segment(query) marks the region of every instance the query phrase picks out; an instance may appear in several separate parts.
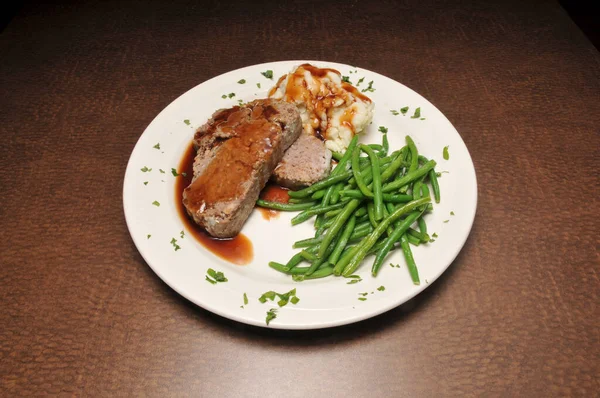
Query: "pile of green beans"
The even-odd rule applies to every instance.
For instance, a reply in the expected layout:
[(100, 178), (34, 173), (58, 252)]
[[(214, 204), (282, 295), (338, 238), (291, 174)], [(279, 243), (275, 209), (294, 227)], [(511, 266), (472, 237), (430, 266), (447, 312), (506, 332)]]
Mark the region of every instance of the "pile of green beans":
[[(315, 217), (315, 236), (294, 243), (294, 247), (302, 250), (285, 263), (269, 262), (271, 268), (289, 275), (296, 281), (326, 277), (331, 275), (351, 277), (367, 256), (374, 255), (371, 271), (373, 277), (377, 275), (390, 252), (397, 249), (402, 250), (410, 276), (415, 284), (420, 284), (419, 274), (410, 246), (428, 243), (430, 239), (424, 215), (433, 210), (431, 191), (435, 203), (440, 203), (440, 191), (435, 170), (436, 162), (420, 155), (414, 141), (407, 135), (405, 147), (390, 154), (387, 133), (383, 135), (382, 144), (358, 145), (358, 136), (354, 137), (345, 152), (332, 155), (339, 162), (328, 177), (306, 188), (296, 191), (289, 191), (289, 204), (257, 200), (257, 206), (283, 211), (302, 211), (292, 219), (292, 225), (296, 225)], [(298, 266), (303, 262), (308, 262), (310, 266)]]

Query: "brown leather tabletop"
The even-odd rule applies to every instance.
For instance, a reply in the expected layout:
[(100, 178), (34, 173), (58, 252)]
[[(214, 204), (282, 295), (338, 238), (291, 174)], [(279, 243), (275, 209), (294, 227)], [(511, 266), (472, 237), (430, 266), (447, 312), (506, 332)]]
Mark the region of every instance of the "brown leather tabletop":
[[(598, 396), (600, 392), (600, 179), (600, 54), (556, 1), (323, 1), (301, 0), (287, 2), (81, 1), (25, 3), (0, 35), (0, 131), (5, 142), (0, 147), (0, 396), (272, 396), (277, 397)], [(145, 128), (164, 107), (190, 88), (223, 72), (258, 63), (292, 59), (318, 59), (361, 66), (403, 83), (433, 102), (457, 128), (472, 155), (477, 175), (479, 201), (474, 226), (464, 248), (445, 274), (412, 301), (374, 318), (338, 328), (298, 332), (251, 327), (214, 315), (179, 296), (150, 269), (135, 247), (125, 224), (122, 201), (123, 177), (130, 153)]]

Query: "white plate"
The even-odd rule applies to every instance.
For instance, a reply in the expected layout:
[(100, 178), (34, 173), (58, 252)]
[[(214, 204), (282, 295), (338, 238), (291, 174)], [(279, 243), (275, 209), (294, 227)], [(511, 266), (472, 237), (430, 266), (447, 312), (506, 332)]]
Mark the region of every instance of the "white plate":
[[(447, 269), (464, 245), (474, 220), (477, 198), (476, 176), (470, 155), (459, 134), (445, 116), (427, 100), (402, 84), (374, 72), (337, 63), (316, 61), (286, 61), (251, 66), (226, 73), (198, 85), (175, 100), (154, 119), (141, 136), (130, 157), (124, 180), (123, 201), (127, 224), (135, 244), (147, 263), (162, 280), (187, 299), (209, 311), (243, 323), (264, 327), (267, 310), (278, 307), (275, 302), (260, 303), (257, 298), (269, 290), (284, 293), (296, 287), (300, 301), (278, 309), (277, 316), (268, 327), (284, 329), (310, 329), (338, 326), (369, 318), (389, 310), (405, 302), (425, 289)], [(197, 127), (204, 123), (216, 109), (235, 105), (239, 99), (246, 101), (265, 97), (278, 78), (303, 62), (337, 69), (355, 84), (363, 76), (362, 90), (372, 80), (375, 91), (367, 93), (375, 103), (374, 120), (360, 142), (379, 143), (382, 138), (377, 126), (387, 126), (391, 150), (403, 147), (405, 135), (410, 135), (423, 155), (438, 162), (437, 171), (448, 171), (439, 180), (443, 199), (426, 218), (429, 232), (439, 236), (434, 243), (412, 247), (421, 278), (421, 286), (413, 285), (401, 251), (394, 252), (385, 263), (376, 279), (370, 276), (370, 262), (366, 261), (357, 272), (362, 278), (361, 282), (348, 285), (348, 279), (336, 277), (298, 282), (273, 270), (267, 265), (269, 261), (285, 262), (297, 251), (291, 248), (294, 241), (314, 236), (312, 221), (292, 228), (290, 220), (294, 214), (282, 213), (279, 218), (267, 221), (256, 209), (241, 231), (253, 242), (254, 260), (246, 266), (237, 266), (215, 256), (190, 236), (180, 237), (183, 225), (174, 202), (175, 177), (171, 174), (171, 168), (176, 168)], [(225, 274), (229, 282), (213, 285), (205, 281), (206, 270), (211, 267)], [(406, 116), (391, 114), (390, 109), (398, 110), (405, 106), (411, 107)], [(425, 120), (411, 118), (416, 107), (421, 107), (421, 115)], [(259, 73), (270, 69), (275, 73), (272, 81)], [(443, 146), (449, 146), (450, 159), (446, 161), (442, 156)], [(368, 293), (366, 301), (359, 301), (359, 293)], [(176, 251), (171, 242), (174, 237), (181, 249)], [(234, 98), (223, 99), (222, 94), (236, 93)], [(249, 298), (249, 304), (243, 305), (243, 293)], [(400, 264), (400, 268), (391, 268), (388, 263)], [(141, 172), (144, 167), (152, 168), (150, 172)], [(246, 84), (236, 83), (245, 78)], [(152, 205), (157, 200), (161, 206)], [(159, 142), (160, 149), (153, 148)]]

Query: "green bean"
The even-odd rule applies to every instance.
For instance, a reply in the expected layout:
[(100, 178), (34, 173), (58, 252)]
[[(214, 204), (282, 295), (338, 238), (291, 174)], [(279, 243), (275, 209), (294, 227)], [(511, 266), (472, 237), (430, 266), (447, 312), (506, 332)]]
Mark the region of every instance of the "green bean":
[(325, 213), (331, 210), (334, 210), (342, 207), (345, 205), (342, 203), (338, 203), (338, 204), (321, 207), (314, 207), (310, 209), (305, 210), (294, 217), (291, 221), (292, 225), (296, 225), (305, 221), (312, 217), (312, 216)]
[(362, 228), (355, 227), (354, 231), (348, 240), (354, 242), (363, 238), (371, 233), (374, 229), (371, 225), (366, 226), (368, 227)]
[(293, 244), (293, 248), (304, 248), (312, 246), (318, 244), (322, 242), (324, 238), (324, 235), (322, 235), (318, 237), (305, 239), (298, 241)]
[(336, 175), (341, 172), (346, 171), (346, 165), (350, 160), (354, 149), (358, 143), (358, 135), (355, 135), (349, 144), (342, 158), (339, 160), (338, 164), (331, 173), (332, 175)]
[(306, 260), (312, 262), (316, 260), (317, 258), (317, 256), (311, 253), (306, 250), (302, 250), (300, 253), (301, 256)]
[(418, 224), (420, 232), (423, 235), (427, 235), (427, 225), (423, 217), (420, 217), (418, 220)]
[(330, 203), (333, 204), (335, 204), (339, 202), (340, 196), (339, 192), (343, 189), (344, 185), (344, 183), (340, 182), (334, 186), (334, 190), (332, 195)]
[(418, 180), (414, 182), (412, 192), (414, 200), (415, 199), (419, 199), (421, 196), (421, 189), (422, 183), (420, 179), (418, 179)]
[(275, 262), (272, 261), (267, 264), (270, 266), (270, 267), (280, 272), (285, 273), (289, 273), (291, 269), (282, 264)]
[(365, 215), (367, 214), (367, 210), (364, 206), (360, 208), (355, 212), (356, 217), (360, 217)]
[(263, 199), (258, 199), (256, 204), (261, 207), (266, 208), (283, 211), (296, 211), (308, 209), (315, 206), (315, 202), (300, 203), (294, 204), (288, 204), (276, 202), (261, 200)]
[(409, 242), (415, 246), (419, 246), (421, 242), (422, 241), (418, 238), (414, 236), (407, 233), (406, 235)]
[(374, 209), (375, 220), (380, 221), (383, 217), (383, 206), (382, 189), (381, 172), (379, 162), (376, 155), (372, 149), (368, 146), (360, 145), (360, 147), (369, 157), (371, 161), (373, 180)]
[(297, 253), (286, 263), (285, 267), (289, 269), (292, 269), (302, 262), (304, 259), (304, 257), (300, 254), (302, 253)]
[(407, 235), (409, 235), (409, 237), (412, 237), (419, 240), (420, 242), (425, 243), (429, 242), (430, 238), (431, 237), (427, 234), (423, 234), (420, 232), (410, 227), (407, 231)]
[(325, 219), (329, 219), (336, 216), (341, 212), (344, 210), (342, 209), (335, 209), (337, 210), (332, 210), (327, 212), (324, 214), (325, 218)]
[[(379, 144), (368, 144), (367, 146), (374, 150), (379, 151), (383, 150), (383, 146)], [(360, 144), (363, 145), (365, 144)]]
[(360, 204), (360, 200), (353, 199), (344, 207), (344, 211), (337, 216), (334, 223), (328, 230), (323, 240), (319, 249), (319, 258), (323, 258), (326, 251), (328, 247), (332, 241), (336, 236), (347, 220)]
[[(390, 194), (384, 193), (382, 195), (383, 201), (387, 202), (398, 203), (405, 203), (413, 200), (413, 195), (394, 194)], [(342, 190), (339, 194), (343, 197), (348, 197), (356, 199), (365, 199), (365, 196), (358, 190)]]
[(342, 252), (346, 246), (351, 235), (354, 230), (356, 223), (356, 217), (357, 216), (353, 215), (345, 226), (339, 241), (337, 243), (332, 253), (328, 259), (328, 263), (335, 264), (339, 258)]
[(335, 151), (332, 151), (332, 158), (336, 160), (336, 161), (340, 161), (343, 157), (343, 154)]
[(411, 161), (409, 169), (409, 173), (416, 170), (418, 167), (418, 151), (414, 142), (411, 137), (407, 135), (405, 138), (406, 142), (411, 154)]
[(431, 160), (420, 168), (412, 172), (407, 173), (406, 175), (383, 186), (382, 191), (385, 193), (394, 191), (404, 186), (428, 173), (429, 171), (435, 167), (436, 163), (434, 160)]
[(389, 225), (395, 221), (401, 216), (414, 210), (421, 205), (429, 203), (431, 199), (428, 197), (412, 201), (397, 209), (388, 217), (381, 221), (374, 231), (361, 242), (355, 255), (344, 269), (343, 274), (345, 276), (351, 275), (358, 267), (371, 247), (373, 246)]
[(328, 187), (337, 183), (341, 181), (347, 180), (352, 175), (352, 171), (351, 170), (345, 171), (329, 177), (298, 191), (288, 191), (288, 196), (295, 198), (301, 198), (306, 197), (320, 190)]
[(431, 169), (428, 174), (429, 176), (429, 180), (431, 184), (434, 197), (435, 201), (435, 203), (440, 203), (441, 198), (439, 184), (438, 180), (437, 175), (434, 169)]
[(314, 201), (313, 200), (313, 199), (309, 197), (305, 197), (307, 198), (289, 198), (288, 203), (293, 204), (305, 203)]
[[(386, 203), (385, 205), (384, 203), (383, 210), (384, 217), (388, 217), (390, 213), (388, 210)], [(393, 228), (391, 224), (387, 229), (386, 232), (389, 237), (392, 234), (393, 230)]]
[[(334, 274), (338, 276), (342, 274), (346, 266), (350, 263), (352, 259), (358, 251), (360, 247), (360, 244), (351, 248), (343, 253), (340, 259), (336, 264), (334, 267)], [(352, 274), (347, 274), (350, 275)]]
[(360, 148), (356, 147), (353, 152), (352, 159), (352, 170), (356, 184), (364, 195), (371, 198), (373, 197), (373, 193), (368, 189), (366, 184), (361, 173), (358, 163)]
[(387, 136), (387, 133), (384, 133), (382, 139), (382, 147), (385, 154), (386, 154), (386, 156), (389, 151), (389, 144)]
[(320, 236), (323, 235), (323, 234), (328, 227), (324, 225), (322, 225), (318, 227), (315, 232), (315, 238)]
[(327, 263), (327, 260), (333, 251), (338, 241), (337, 235), (332, 242), (326, 247), (326, 249), (322, 255), (318, 257), (315, 261), (313, 261), (309, 269), (306, 273), (306, 275), (310, 275), (313, 273), (323, 265)]
[(314, 193), (310, 196), (311, 200), (318, 200), (323, 198), (326, 192), (326, 189), (322, 189)]
[(328, 266), (326, 267), (321, 268), (309, 275), (308, 274), (302, 275), (293, 275), (292, 277), (294, 281), (299, 282), (310, 279), (314, 279), (321, 278), (329, 276), (333, 274), (333, 267)]
[(374, 262), (372, 268), (372, 275), (376, 276), (385, 258), (388, 254), (391, 248), (400, 238), (410, 226), (413, 222), (414, 223), (421, 213), (417, 211), (409, 214), (394, 230), (392, 234), (388, 236), (382, 248), (377, 254)]
[(373, 202), (369, 202), (368, 204), (367, 202), (367, 212), (371, 225), (375, 228), (377, 227), (378, 223), (375, 218), (374, 210), (374, 206)]
[(404, 254), (409, 272), (412, 280), (415, 285), (420, 285), (420, 281), (417, 267), (412, 254), (406, 235), (402, 235), (400, 239), (401, 246)]

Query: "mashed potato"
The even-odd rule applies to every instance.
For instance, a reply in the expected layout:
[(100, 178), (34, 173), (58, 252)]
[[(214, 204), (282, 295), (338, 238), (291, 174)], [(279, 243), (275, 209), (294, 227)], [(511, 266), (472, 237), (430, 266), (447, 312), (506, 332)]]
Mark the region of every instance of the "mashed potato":
[(309, 64), (304, 64), (299, 66), (287, 75), (282, 76), (269, 93), (270, 98), (281, 99), (295, 104), (300, 112), (302, 119), (304, 133), (317, 136), (325, 140), (327, 148), (333, 151), (343, 152), (348, 146), (354, 135), (363, 132), (372, 120), (374, 105), (372, 101), (353, 86), (342, 81), (340, 72), (334, 69), (318, 68)]

